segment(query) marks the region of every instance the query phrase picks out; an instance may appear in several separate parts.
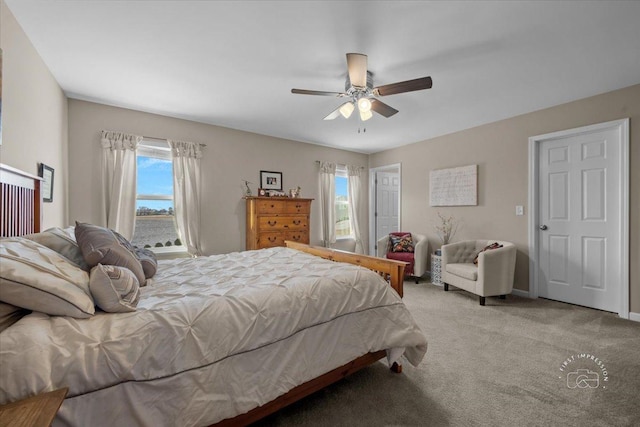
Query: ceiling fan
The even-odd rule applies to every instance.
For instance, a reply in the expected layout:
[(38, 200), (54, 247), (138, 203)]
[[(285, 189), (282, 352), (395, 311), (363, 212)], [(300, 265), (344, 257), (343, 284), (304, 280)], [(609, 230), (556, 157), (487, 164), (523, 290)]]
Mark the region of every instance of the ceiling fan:
[(332, 96), (349, 99), (324, 118), (324, 120), (332, 120), (341, 115), (345, 118), (349, 118), (357, 105), (361, 121), (370, 120), (373, 111), (387, 118), (392, 116), (399, 111), (377, 99), (379, 97), (426, 89), (430, 89), (432, 85), (432, 77), (426, 77), (374, 87), (372, 74), (367, 68), (367, 55), (356, 53), (346, 53), (348, 73), (345, 85), (345, 92), (333, 92), (297, 89), (290, 90), (294, 94)]

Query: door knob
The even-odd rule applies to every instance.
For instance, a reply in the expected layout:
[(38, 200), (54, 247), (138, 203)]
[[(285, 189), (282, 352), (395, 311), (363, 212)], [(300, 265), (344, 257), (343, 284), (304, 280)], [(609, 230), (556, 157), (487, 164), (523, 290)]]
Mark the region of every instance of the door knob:
[(544, 225), (541, 225), (539, 226), (540, 230), (547, 230), (548, 228), (547, 226), (543, 224)]

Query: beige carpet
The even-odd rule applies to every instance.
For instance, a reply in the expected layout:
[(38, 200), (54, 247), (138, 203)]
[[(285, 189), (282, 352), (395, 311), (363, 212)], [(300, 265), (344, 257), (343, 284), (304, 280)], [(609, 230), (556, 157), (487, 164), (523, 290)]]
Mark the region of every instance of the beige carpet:
[[(542, 299), (535, 300), (511, 296), (504, 300), (488, 298), (485, 307), (480, 307), (476, 296), (457, 289), (446, 293), (441, 288), (427, 283), (406, 282), (404, 300), (429, 341), (429, 351), (418, 369), (406, 363), (402, 375), (392, 374), (381, 361), (263, 420), (259, 426), (622, 426), (640, 426), (640, 323), (623, 320), (613, 314)], [(599, 361), (581, 358), (581, 354), (594, 355)], [(560, 370), (563, 362), (573, 357), (564, 370)]]

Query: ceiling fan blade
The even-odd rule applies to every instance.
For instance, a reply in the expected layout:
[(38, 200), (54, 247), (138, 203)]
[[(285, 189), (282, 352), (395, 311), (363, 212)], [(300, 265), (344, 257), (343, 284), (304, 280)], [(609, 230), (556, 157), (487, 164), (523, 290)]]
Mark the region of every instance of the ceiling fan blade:
[(336, 92), (319, 91), (311, 90), (297, 89), (293, 89), (292, 88), (291, 93), (295, 94), (312, 95), (330, 96), (341, 97), (346, 96), (346, 93)]
[(350, 101), (342, 104), (323, 119), (324, 120), (333, 120), (341, 115), (341, 111), (340, 111), (344, 105), (348, 104), (352, 104), (352, 102)]
[(373, 89), (374, 94), (378, 96), (384, 96), (408, 92), (426, 89), (430, 89), (432, 86), (432, 81), (431, 77), (425, 77), (406, 81), (380, 86)]
[(347, 53), (347, 64), (349, 77), (351, 85), (361, 87), (366, 87), (367, 83), (367, 55), (356, 53)]
[(392, 116), (397, 113), (399, 112), (395, 109), (384, 103), (380, 101), (375, 99), (371, 99), (372, 104), (371, 107), (372, 110), (385, 117), (388, 118)]

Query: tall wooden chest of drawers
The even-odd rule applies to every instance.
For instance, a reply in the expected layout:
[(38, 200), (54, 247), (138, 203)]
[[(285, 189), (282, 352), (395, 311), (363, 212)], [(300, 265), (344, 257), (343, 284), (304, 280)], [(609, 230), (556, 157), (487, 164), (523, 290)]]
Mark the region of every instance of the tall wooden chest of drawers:
[(310, 207), (313, 199), (278, 197), (246, 197), (246, 250), (251, 250), (279, 246), (285, 246), (283, 241), (288, 240), (309, 244), (310, 240)]

